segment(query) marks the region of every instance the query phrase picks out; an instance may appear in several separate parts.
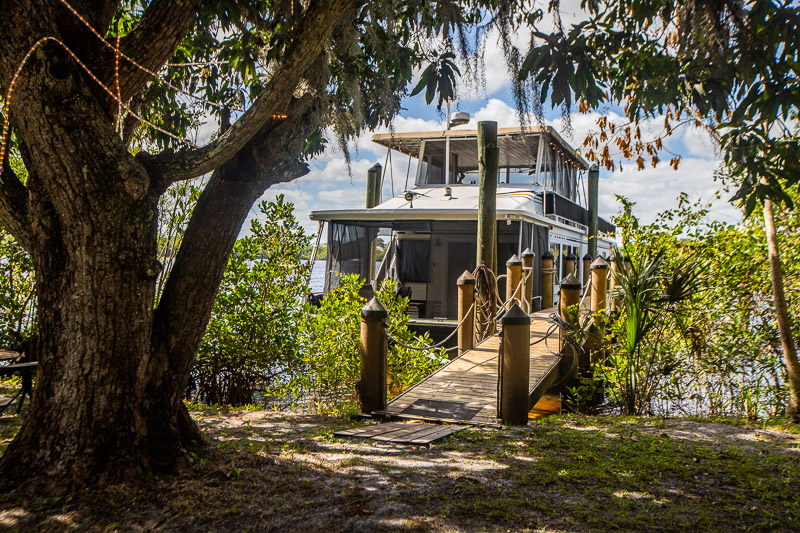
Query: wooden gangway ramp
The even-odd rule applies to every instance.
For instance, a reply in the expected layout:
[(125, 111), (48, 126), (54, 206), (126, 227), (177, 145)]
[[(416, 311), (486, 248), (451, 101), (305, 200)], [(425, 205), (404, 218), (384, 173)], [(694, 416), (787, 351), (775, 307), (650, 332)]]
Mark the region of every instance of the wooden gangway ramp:
[[(501, 421), (497, 418), (498, 378), (498, 357), (500, 346), (500, 336), (494, 335), (462, 354), (431, 375), (391, 401), (386, 409), (375, 413), (400, 418), (462, 423), (495, 425)], [(529, 388), (529, 410), (558, 379), (561, 357), (555, 353), (558, 349), (558, 333), (556, 329), (546, 340), (531, 345)], [(533, 342), (543, 338), (553, 326), (547, 319), (548, 310), (532, 316), (530, 335)]]

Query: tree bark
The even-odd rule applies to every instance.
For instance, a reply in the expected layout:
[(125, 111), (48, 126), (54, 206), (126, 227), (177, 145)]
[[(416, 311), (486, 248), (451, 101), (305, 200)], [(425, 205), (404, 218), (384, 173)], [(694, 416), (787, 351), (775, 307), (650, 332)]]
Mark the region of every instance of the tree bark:
[[(0, 219), (28, 248), (35, 264), (39, 332), (37, 385), (29, 414), (0, 462), (0, 487), (24, 487), (40, 495), (69, 493), (88, 485), (137, 480), (147, 473), (181, 468), (187, 448), (203, 438), (181, 400), (198, 345), (201, 341), (231, 248), (253, 202), (273, 183), (294, 179), (308, 170), (298, 159), (307, 137), (324, 123), (320, 96), (292, 97), (304, 72), (293, 72), (294, 83), (286, 83), (282, 94), (269, 94), (288, 105), (292, 115), (285, 121), (264, 120), (256, 133), (216, 169), (194, 213), (158, 308), (154, 310), (155, 282), (161, 268), (157, 255), (157, 205), (164, 188), (163, 176), (141, 158), (132, 157), (114, 128), (113, 114), (93, 83), (60, 47), (47, 45), (39, 49), (26, 66), (10, 105), (12, 122), (22, 140), (21, 153), (30, 177), (23, 185), (11, 171), (4, 171), (0, 188)], [(5, 86), (32, 42), (45, 35), (59, 36), (60, 3), (30, 0), (3, 7), (5, 18), (0, 18), (0, 85)], [(317, 10), (314, 50), (319, 61), (324, 61), (324, 44), (344, 10), (333, 15)], [(88, 0), (74, 3), (91, 20), (108, 20), (107, 3)], [(327, 80), (323, 76), (311, 89), (323, 89)], [(308, 50), (301, 50), (306, 71), (309, 67)], [(102, 12), (88, 13), (93, 6)]]
[(786, 410), (786, 416), (790, 418), (796, 423), (800, 423), (800, 364), (792, 331), (785, 294), (777, 233), (775, 226), (773, 208), (771, 199), (766, 199), (764, 206), (764, 216), (766, 237), (768, 245), (769, 262), (775, 311), (781, 342), (782, 349), (787, 370), (789, 393)]

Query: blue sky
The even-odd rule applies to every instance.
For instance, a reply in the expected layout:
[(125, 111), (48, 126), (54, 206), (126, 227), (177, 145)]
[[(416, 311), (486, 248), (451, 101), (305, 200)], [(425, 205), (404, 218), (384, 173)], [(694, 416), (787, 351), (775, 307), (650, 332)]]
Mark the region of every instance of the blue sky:
[[(693, 127), (685, 127), (674, 132), (665, 144), (664, 160), (655, 169), (648, 165), (644, 171), (637, 171), (633, 162), (623, 164), (622, 172), (601, 171), (600, 194), (600, 215), (609, 220), (620, 208), (614, 195), (621, 195), (636, 203), (635, 212), (643, 222), (652, 221), (656, 213), (676, 206), (678, 194), (685, 191), (691, 199), (715, 200), (710, 216), (723, 221), (735, 222), (741, 219), (739, 212), (726, 201), (730, 194), (723, 192), (719, 200), (715, 199), (721, 184), (714, 181), (713, 174), (719, 163), (719, 156), (705, 133)], [(262, 199), (269, 200), (281, 193), (295, 205), (298, 219), (308, 232), (316, 233), (317, 225), (308, 218), (309, 211), (319, 209), (364, 208), (366, 171), (377, 162), (385, 165), (386, 149), (371, 142), (371, 132), (351, 142), (351, 176), (348, 172), (342, 153), (331, 143), (324, 154), (311, 162), (311, 172), (303, 178), (270, 188)], [(519, 126), (513, 106), (504, 60), (493, 38), (487, 44), (485, 60), (485, 88), (460, 87), (456, 109), (470, 113), (473, 127), (476, 120), (495, 120), (501, 128)], [(425, 105), (423, 95), (404, 101), (405, 110), (393, 121), (396, 132), (444, 130), (444, 118), (433, 105)], [(571, 145), (579, 148), (588, 132), (596, 128), (598, 113), (572, 115), (573, 136), (564, 134), (560, 109), (545, 112), (546, 122), (556, 128)], [(409, 162), (407, 157), (393, 157), (391, 168), (394, 179), (394, 194), (402, 194)], [(669, 166), (670, 153), (682, 156), (682, 162), (677, 172)], [(383, 194), (384, 201), (391, 196), (389, 173), (387, 174)], [(653, 131), (659, 131), (664, 119), (656, 116), (651, 122), (654, 126)], [(619, 109), (606, 109), (605, 114), (619, 117)], [(578, 15), (568, 13), (563, 15), (565, 24)], [(415, 163), (412, 159), (409, 182), (413, 182)], [(646, 124), (642, 129), (644, 135), (648, 129)]]

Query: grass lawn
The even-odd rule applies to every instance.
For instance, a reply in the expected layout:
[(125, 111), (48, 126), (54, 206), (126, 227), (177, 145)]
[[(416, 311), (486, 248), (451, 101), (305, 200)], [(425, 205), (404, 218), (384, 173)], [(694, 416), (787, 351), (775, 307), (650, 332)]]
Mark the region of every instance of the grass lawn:
[[(0, 527), (12, 531), (445, 531), (800, 531), (800, 440), (797, 429), (783, 427), (778, 423), (755, 425), (728, 422), (618, 417), (556, 416), (534, 421), (526, 428), (471, 428), (433, 444), (430, 448), (335, 438), (336, 429), (363, 425), (362, 421), (267, 411), (202, 410), (193, 413), (209, 437), (209, 447), (192, 456), (192, 466), (184, 474), (153, 479), (144, 486), (89, 490), (70, 501), (43, 499), (19, 502), (13, 494), (0, 501)], [(18, 428), (18, 417), (6, 415), (0, 418), (2, 447)]]

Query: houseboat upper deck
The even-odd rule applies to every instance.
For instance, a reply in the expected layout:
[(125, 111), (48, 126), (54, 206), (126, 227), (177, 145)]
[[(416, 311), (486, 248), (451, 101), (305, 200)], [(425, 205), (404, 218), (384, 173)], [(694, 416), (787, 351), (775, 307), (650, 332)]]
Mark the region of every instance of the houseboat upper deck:
[[(411, 309), (419, 318), (452, 319), (456, 316), (456, 281), (463, 271), (475, 269), (478, 208), (478, 151), (476, 130), (449, 129), (444, 131), (376, 134), (372, 140), (392, 151), (404, 154), (417, 162), (414, 184), (388, 200), (368, 208), (312, 211), (311, 218), (328, 225), (328, 251), (325, 287), (326, 292), (336, 287), (340, 274), (357, 273), (366, 281), (393, 278), (410, 293)], [(583, 179), (590, 165), (550, 127), (523, 127), (498, 129), (499, 171), (496, 201), (498, 261), (501, 265), (513, 255), (529, 249), (535, 254), (534, 270), (539, 271), (542, 256), (549, 252), (555, 257), (556, 281), (566, 274), (565, 265), (567, 257), (580, 257), (588, 252), (590, 208)], [(613, 243), (614, 225), (598, 219), (597, 254), (607, 254)], [(386, 239), (386, 252), (380, 267), (376, 267), (374, 253), (376, 238)], [(535, 276), (534, 301), (541, 295), (540, 280)], [(382, 172), (379, 164), (371, 172)]]

